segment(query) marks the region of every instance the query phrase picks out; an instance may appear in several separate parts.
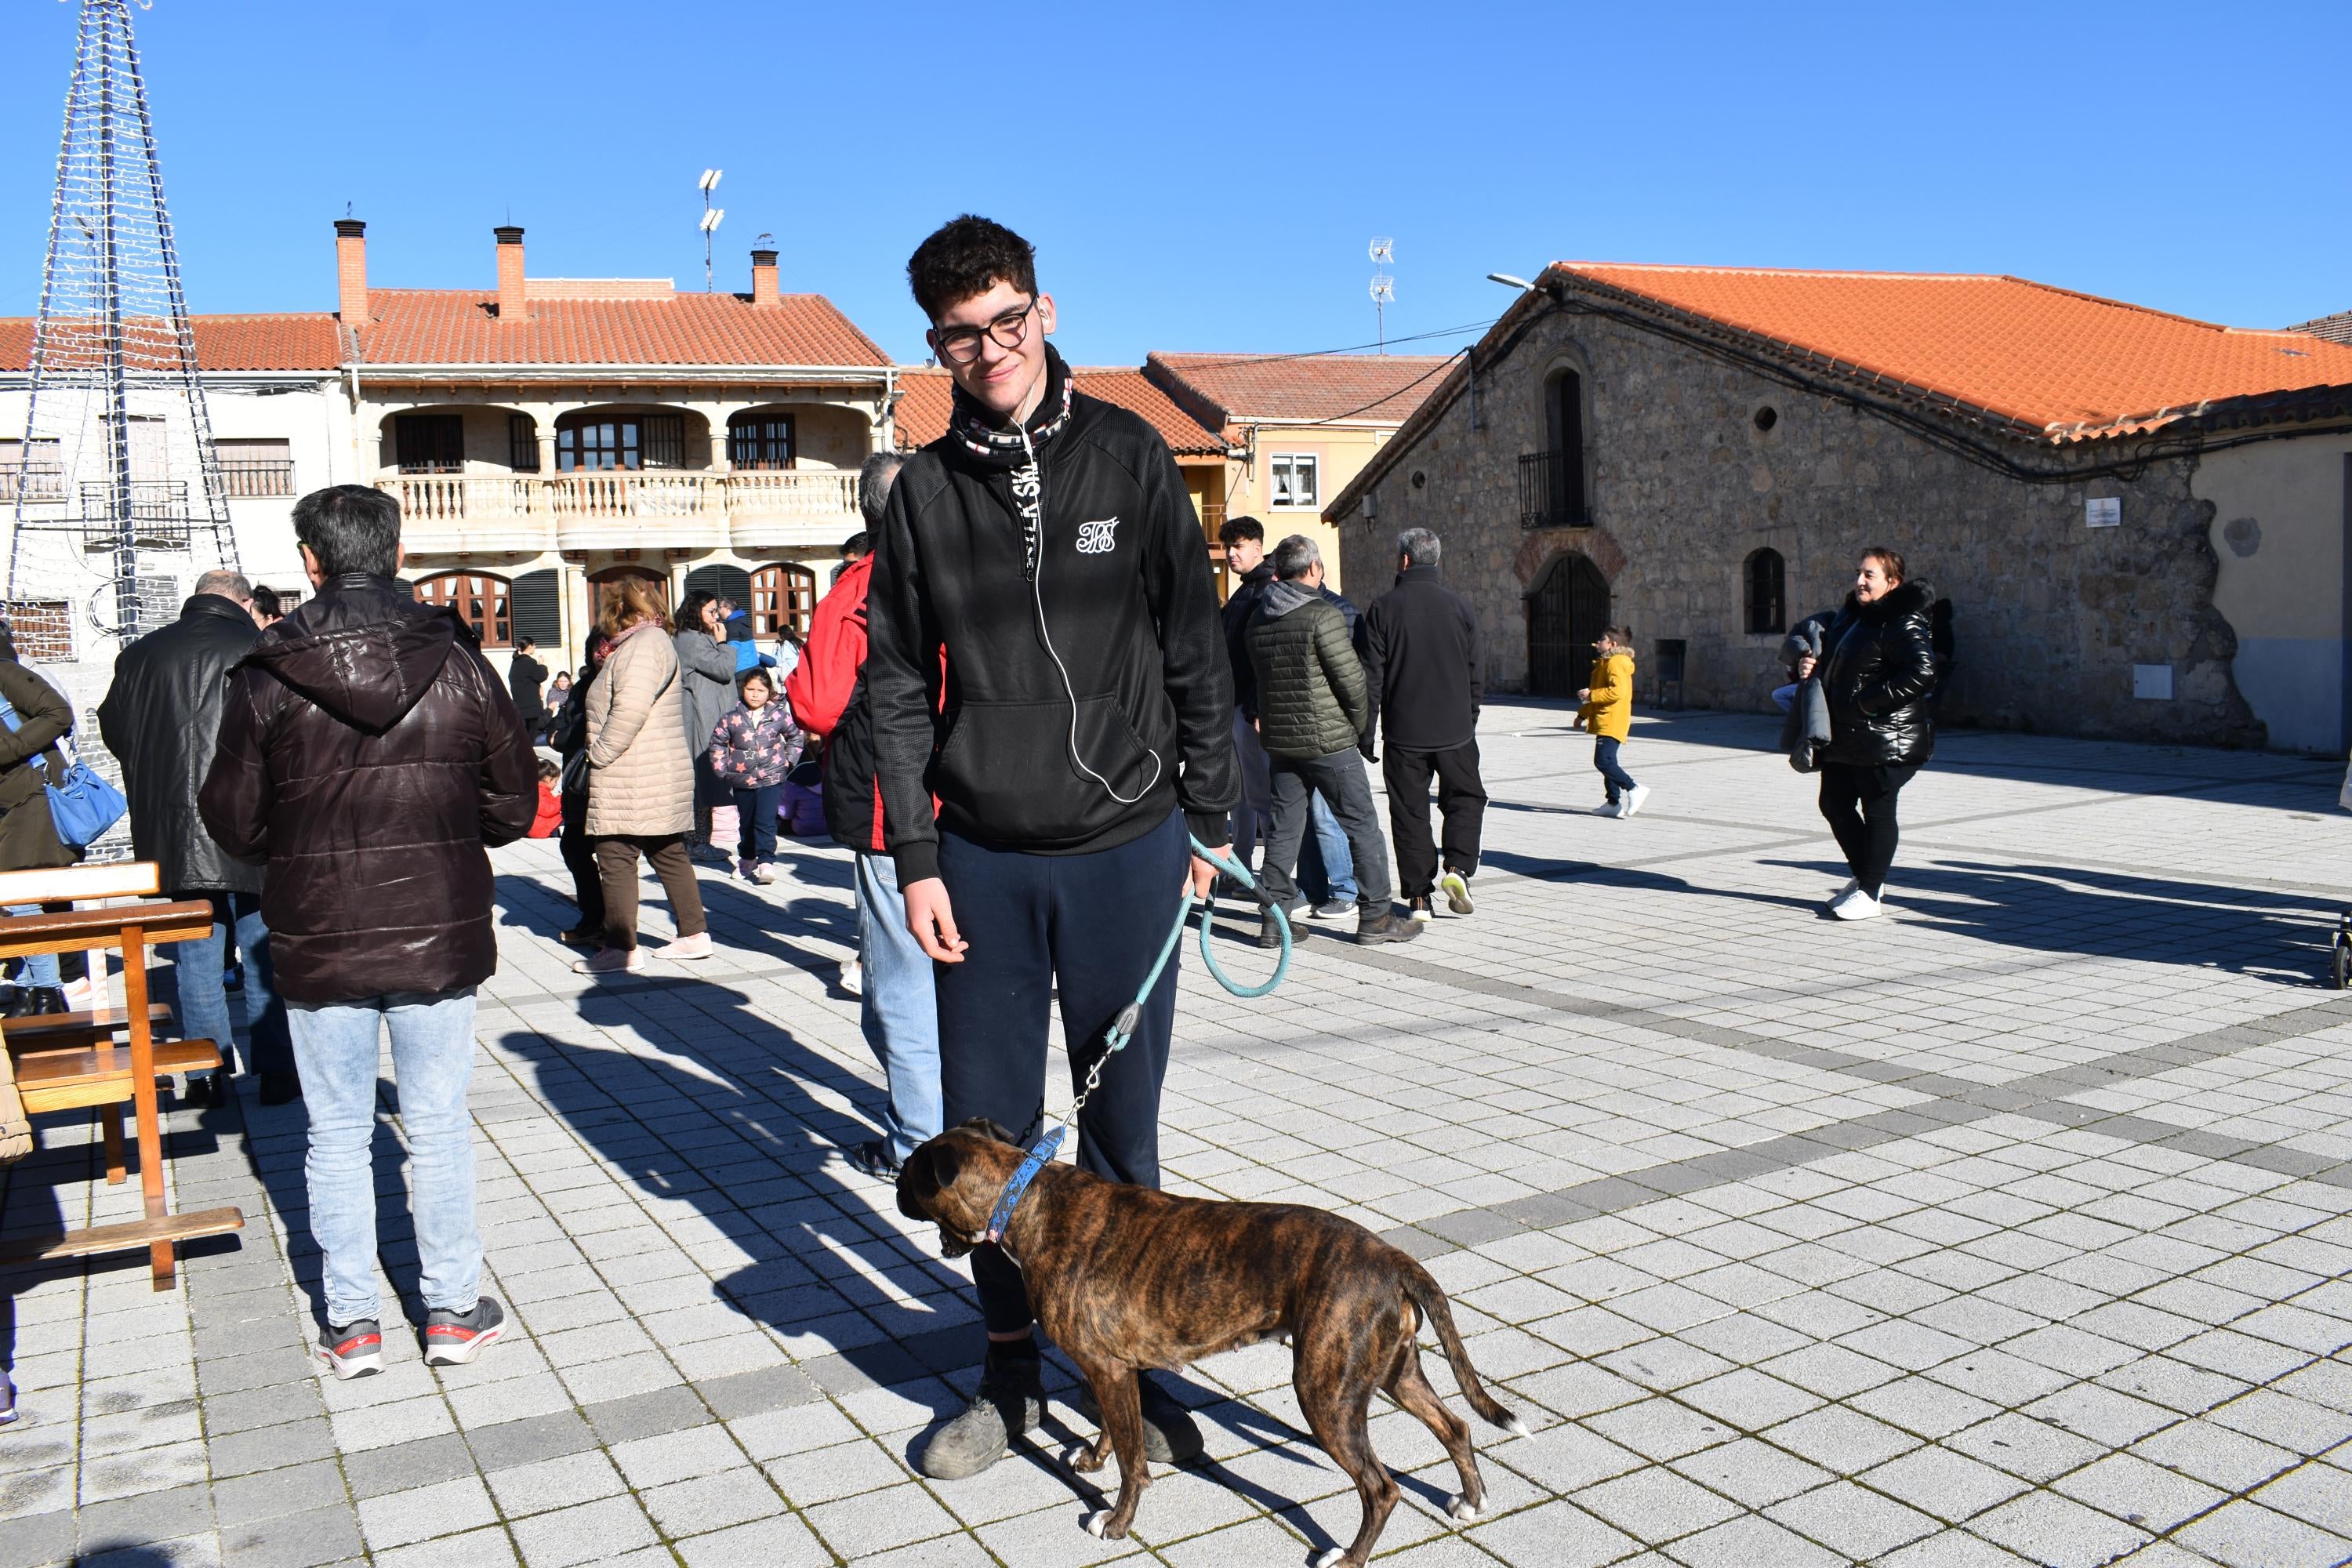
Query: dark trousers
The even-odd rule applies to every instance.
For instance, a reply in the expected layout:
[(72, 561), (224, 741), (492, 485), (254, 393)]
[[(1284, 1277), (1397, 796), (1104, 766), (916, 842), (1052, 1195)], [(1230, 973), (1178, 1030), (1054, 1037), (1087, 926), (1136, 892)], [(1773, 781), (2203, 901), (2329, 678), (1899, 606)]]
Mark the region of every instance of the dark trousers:
[(1858, 765), (1824, 763), (1821, 768), (1820, 811), (1829, 823), (1848, 864), (1862, 889), (1874, 899), (1879, 896), (1900, 840), (1896, 809), (1898, 792), (1918, 773), (1917, 765)]
[(1309, 828), (1310, 792), (1322, 795), (1347, 838), (1356, 874), (1359, 911), (1371, 916), (1386, 910), (1391, 894), (1386, 849), (1381, 838), (1364, 765), (1359, 753), (1352, 749), (1307, 760), (1271, 759), (1275, 806), (1274, 820), (1260, 880), (1272, 899), (1286, 909), (1299, 900), (1294, 874)]
[(670, 901), (677, 934), (684, 938), (706, 931), (707, 923), (695, 874), (681, 835), (655, 836), (602, 836), (593, 840), (604, 905), (604, 946), (625, 950), (635, 948), (638, 905), (638, 858), (641, 853), (656, 872)]
[(575, 901), (580, 913), (573, 928), (580, 930), (601, 930), (604, 923), (604, 903), (593, 841), (584, 830), (587, 796), (584, 791), (562, 795), (562, 825), (559, 837), (559, 850), (573, 882)]
[(1422, 751), (1390, 746), (1383, 754), (1382, 767), (1402, 896), (1408, 900), (1431, 896), (1439, 871), (1439, 851), (1431, 833), (1428, 804), (1432, 776), (1435, 778), (1442, 825), (1444, 868), (1471, 877), (1478, 865), (1483, 812), (1487, 797), (1479, 776), (1477, 744), (1474, 740), (1444, 751)]
[[(1165, 824), (1129, 844), (1079, 856), (1046, 856), (988, 847), (949, 833), (941, 835), (940, 870), (967, 949), (959, 963), (935, 965), (943, 1125), (952, 1129), (971, 1117), (989, 1117), (1026, 1142), (1042, 1129), (1050, 1008), (1057, 981), (1073, 1093), (1102, 1052), (1105, 1031), (1135, 995), (1171, 928), (1191, 854), (1184, 819), (1173, 813)], [(1173, 955), (1146, 1002), (1133, 1041), (1103, 1067), (1101, 1080), (1080, 1118), (1077, 1164), (1118, 1183), (1159, 1186), (1158, 1119), (1174, 1013), (1178, 961)], [(1034, 1321), (1019, 1270), (993, 1246), (982, 1245), (972, 1253), (972, 1270), (986, 1329), (1010, 1334)]]
[(1622, 766), (1619, 754), (1622, 742), (1614, 738), (1596, 735), (1593, 754), (1594, 766), (1604, 779), (1606, 802), (1616, 805), (1622, 791), (1629, 792), (1637, 787), (1633, 779)]
[(751, 861), (772, 859), (776, 850), (778, 817), (784, 792), (782, 782), (772, 785), (754, 787), (734, 787), (730, 793), (738, 814), (740, 830), (738, 859)]

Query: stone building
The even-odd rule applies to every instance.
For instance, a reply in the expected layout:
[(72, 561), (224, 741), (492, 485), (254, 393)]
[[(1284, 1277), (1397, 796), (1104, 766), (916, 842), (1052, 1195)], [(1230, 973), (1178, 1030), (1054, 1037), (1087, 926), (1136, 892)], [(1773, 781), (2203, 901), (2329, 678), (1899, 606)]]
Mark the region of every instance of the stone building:
[(2348, 734), (2347, 533), (2352, 533), (2352, 349), (2302, 333), (2231, 330), (2014, 279), (1559, 263), (1548, 268), (1328, 507), (1358, 596), (1392, 572), (1397, 531), (1426, 525), (1444, 538), (1446, 574), (1477, 605), (1496, 686), (1559, 696), (1583, 684), (1591, 640), (1612, 620), (1633, 627), (1643, 701), (1761, 711), (1784, 675), (1777, 655), (1788, 624), (1842, 600), (1860, 550), (1885, 544), (1953, 605), (1958, 658), (1943, 706), (1948, 723), (2343, 753)]

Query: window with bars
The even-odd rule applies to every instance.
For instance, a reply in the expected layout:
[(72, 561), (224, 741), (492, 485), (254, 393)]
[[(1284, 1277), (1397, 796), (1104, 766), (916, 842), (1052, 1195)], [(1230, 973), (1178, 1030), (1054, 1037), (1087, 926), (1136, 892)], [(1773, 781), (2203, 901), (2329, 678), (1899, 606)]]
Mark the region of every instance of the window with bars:
[(1319, 458), (1310, 454), (1273, 454), (1269, 459), (1272, 487), (1270, 506), (1278, 509), (1307, 509), (1319, 507)]
[(61, 500), (67, 496), (60, 443), (55, 437), (41, 437), (26, 442), (20, 439), (0, 439), (0, 502)]
[(512, 642), (510, 592), (507, 580), (485, 574), (446, 574), (421, 579), (415, 585), (415, 597), (424, 604), (453, 609), (486, 647), (508, 647)]
[(424, 474), (463, 473), (465, 461), (462, 416), (455, 414), (408, 414), (395, 416), (394, 426), (396, 466), (401, 473)]
[(292, 496), (294, 492), (292, 458), (289, 441), (265, 439), (219, 439), (214, 444), (226, 495), (233, 499)]
[(730, 468), (740, 470), (784, 470), (795, 467), (796, 450), (794, 418), (790, 413), (763, 412), (735, 415), (728, 424), (728, 456)]
[(1744, 624), (1747, 634), (1779, 634), (1786, 632), (1785, 596), (1785, 563), (1779, 551), (1764, 547), (1750, 553), (1744, 565)]
[(509, 466), (515, 472), (537, 472), (541, 467), (536, 423), (530, 415), (511, 412), (509, 416)]

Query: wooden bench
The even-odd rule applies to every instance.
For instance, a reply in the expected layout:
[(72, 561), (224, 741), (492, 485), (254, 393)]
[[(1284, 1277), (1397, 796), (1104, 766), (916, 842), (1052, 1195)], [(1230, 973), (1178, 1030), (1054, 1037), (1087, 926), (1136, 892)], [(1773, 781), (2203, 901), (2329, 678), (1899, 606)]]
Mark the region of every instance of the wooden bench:
[[(79, 951), (89, 952), (97, 1003), (89, 1013), (0, 1021), (0, 1041), (12, 1061), (16, 1088), (27, 1114), (97, 1106), (105, 1119), (110, 1182), (123, 1178), (120, 1107), (127, 1101), (133, 1109), (145, 1219), (0, 1243), (0, 1263), (71, 1257), (144, 1247), (149, 1251), (155, 1289), (169, 1289), (175, 1281), (175, 1241), (241, 1229), (245, 1216), (234, 1207), (173, 1215), (164, 1197), (157, 1078), (220, 1067), (221, 1054), (212, 1041), (155, 1041), (155, 1026), (170, 1015), (148, 998), (148, 952), (154, 944), (208, 937), (215, 919), (208, 900), (142, 901), (0, 919), (0, 959)], [(139, 897), (155, 892), (158, 874), (152, 862), (0, 874), (0, 906)], [(123, 1017), (114, 1019), (105, 982), (109, 952), (123, 956)]]

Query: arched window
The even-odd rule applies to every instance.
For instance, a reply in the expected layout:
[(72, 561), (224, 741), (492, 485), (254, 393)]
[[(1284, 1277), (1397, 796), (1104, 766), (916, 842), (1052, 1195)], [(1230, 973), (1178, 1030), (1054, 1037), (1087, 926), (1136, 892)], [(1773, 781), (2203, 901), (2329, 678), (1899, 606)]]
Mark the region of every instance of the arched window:
[(1529, 528), (1583, 526), (1589, 524), (1585, 467), (1586, 437), (1583, 380), (1578, 371), (1563, 368), (1549, 376), (1545, 384), (1545, 449), (1521, 456), (1522, 526)]
[(1779, 634), (1786, 632), (1784, 560), (1778, 551), (1764, 547), (1750, 553), (1744, 565), (1744, 630), (1750, 635)]
[(421, 603), (453, 609), (474, 632), (484, 647), (511, 647), (512, 635), (509, 584), (504, 579), (485, 574), (446, 574), (420, 579), (415, 584), (415, 596)]
[(755, 633), (763, 637), (772, 637), (787, 623), (801, 635), (806, 634), (816, 596), (815, 574), (810, 568), (794, 564), (767, 566), (751, 574), (751, 608)]

